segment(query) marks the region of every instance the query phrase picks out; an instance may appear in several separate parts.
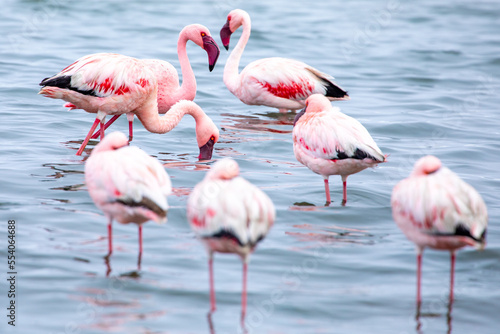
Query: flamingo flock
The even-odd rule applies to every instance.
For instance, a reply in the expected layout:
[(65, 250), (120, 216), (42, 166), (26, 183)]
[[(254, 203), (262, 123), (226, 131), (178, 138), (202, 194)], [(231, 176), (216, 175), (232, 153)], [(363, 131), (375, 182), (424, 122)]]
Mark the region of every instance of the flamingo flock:
[[(194, 118), (199, 160), (211, 160), (215, 145), (219, 140), (219, 130), (212, 120), (194, 100), (197, 92), (196, 80), (186, 52), (187, 41), (192, 41), (207, 52), (210, 72), (215, 67), (219, 54), (219, 48), (206, 27), (198, 24), (187, 25), (180, 33), (177, 46), (182, 75), (182, 85), (174, 67), (166, 61), (154, 59), (140, 59), (112, 53), (98, 53), (85, 56), (72, 63), (57, 74), (42, 80), (39, 95), (66, 101), (65, 107), (96, 114), (96, 118), (76, 154), (81, 155), (91, 138), (100, 137), (100, 141), (91, 151), (85, 165), (85, 180), (90, 197), (108, 220), (108, 256), (112, 255), (112, 220), (125, 224), (134, 223), (138, 225), (139, 260), (143, 251), (142, 224), (150, 220), (160, 223), (166, 222), (168, 209), (167, 197), (172, 191), (171, 179), (160, 162), (139, 148), (129, 145), (133, 137), (133, 121), (135, 115), (149, 133), (169, 133), (187, 113)], [(284, 58), (265, 58), (252, 62), (239, 72), (240, 59), (250, 38), (251, 24), (249, 13), (237, 8), (229, 13), (220, 33), (222, 44), (228, 51), (231, 35), (241, 26), (242, 33), (224, 68), (223, 81), (229, 91), (246, 104), (277, 108), (281, 112), (301, 110), (295, 117), (292, 139), (295, 159), (313, 172), (323, 176), (327, 207), (331, 204), (329, 175), (340, 175), (343, 183), (343, 206), (347, 201), (347, 176), (388, 161), (364, 125), (342, 112), (331, 101), (350, 99), (348, 93), (334, 82), (334, 78), (300, 61)], [(450, 300), (453, 300), (455, 251), (467, 245), (483, 249), (486, 243), (487, 208), (479, 193), (442, 164), (436, 156), (426, 156), (417, 161), (411, 175), (394, 186), (391, 201), (393, 219), (406, 237), (417, 245), (417, 303), (421, 304), (421, 280), (422, 252), (426, 248), (451, 251)], [(201, 182), (193, 188), (187, 202), (187, 219), (195, 236), (203, 243), (208, 255), (210, 313), (216, 310), (213, 268), (214, 253), (235, 253), (243, 261), (243, 279), (241, 300), (242, 320), (246, 314), (247, 294), (247, 268), (250, 255), (267, 235), (275, 221), (275, 209), (272, 201), (264, 192), (241, 176), (238, 163), (229, 157), (214, 162)], [(114, 132), (105, 136), (105, 129), (124, 113), (129, 121), (129, 138), (120, 132)], [(106, 116), (113, 117), (105, 124)]]

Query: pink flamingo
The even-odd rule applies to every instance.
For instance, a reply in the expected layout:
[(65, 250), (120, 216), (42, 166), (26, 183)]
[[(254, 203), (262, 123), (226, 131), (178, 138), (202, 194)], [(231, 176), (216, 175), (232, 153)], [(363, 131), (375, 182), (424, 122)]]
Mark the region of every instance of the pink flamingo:
[(442, 165), (440, 160), (433, 156), (425, 156), (417, 161), (412, 172), (409, 177), (401, 181), (394, 187), (391, 200), (393, 217), (399, 227), (410, 241), (414, 242), (417, 247), (417, 306), (421, 305), (421, 277), (422, 253), (425, 247), (450, 251), (451, 255), (450, 286), (450, 301), (453, 301), (453, 295), (455, 256), (456, 250), (465, 246), (474, 246), (480, 249), (484, 248), (486, 243), (487, 211), (486, 205), (477, 191), (450, 170)]
[[(191, 68), (186, 69), (188, 61), (185, 49), (187, 40), (191, 40), (208, 52), (209, 60), (209, 69), (213, 69), (219, 54), (219, 50), (208, 29), (200, 25), (190, 25), (183, 29), (179, 38), (180, 52), (179, 57), (186, 75), (182, 86), (176, 91), (174, 83), (178, 86), (178, 78), (176, 74), (169, 82), (165, 80), (173, 72), (170, 64), (153, 60), (141, 60), (117, 54), (103, 53), (89, 55), (81, 58), (52, 77), (44, 79), (40, 84), (42, 88), (39, 93), (51, 98), (58, 98), (69, 102), (66, 106), (72, 109), (83, 109), (88, 112), (97, 114), (96, 120), (77, 153), (80, 156), (99, 123), (101, 139), (104, 135), (104, 120), (107, 115), (112, 115), (115, 119), (125, 112), (129, 121), (129, 137), (132, 138), (132, 123), (134, 115), (143, 109), (153, 107), (144, 103), (150, 103), (149, 95), (155, 94), (156, 111), (165, 112), (179, 99), (185, 94), (187, 98), (195, 97), (188, 91), (196, 91), (196, 83), (191, 81), (193, 77)], [(166, 97), (171, 93), (173, 98)]]
[[(214, 145), (219, 139), (219, 130), (212, 120), (203, 111), (197, 104), (192, 101), (182, 100), (173, 105), (169, 112), (162, 116), (158, 115), (158, 109), (156, 85), (150, 84), (142, 85), (139, 80), (139, 84), (127, 86), (129, 97), (132, 104), (128, 106), (135, 109), (129, 113), (135, 114), (148, 131), (156, 133), (165, 133), (170, 131), (177, 126), (184, 115), (188, 114), (192, 116), (196, 123), (196, 138), (200, 152), (198, 158), (201, 160), (210, 160), (212, 156)], [(56, 97), (65, 95), (69, 98), (79, 98), (83, 100), (90, 100), (89, 104), (95, 101), (88, 95), (73, 92), (71, 90), (48, 86), (43, 88), (40, 92), (50, 97)], [(106, 116), (106, 111), (111, 111), (116, 110), (116, 104), (124, 104), (125, 102), (118, 99), (113, 100), (110, 96), (105, 104), (108, 109), (98, 111), (94, 127)], [(132, 58), (116, 55), (124, 59), (124, 66), (135, 59)], [(91, 135), (94, 129), (91, 129), (86, 139)], [(120, 62), (112, 62), (112, 64), (120, 64)], [(140, 67), (140, 63), (134, 63)], [(82, 145), (81, 150), (86, 145)], [(103, 125), (101, 121), (101, 130)], [(120, 90), (122, 86), (118, 86)]]
[(337, 107), (333, 107), (327, 97), (319, 94), (313, 94), (306, 101), (306, 108), (296, 115), (293, 130), (293, 146), (296, 159), (314, 172), (323, 176), (324, 181), (327, 205), (331, 202), (328, 181), (330, 175), (340, 175), (343, 182), (343, 204), (347, 202), (346, 180), (348, 176), (386, 161), (385, 157), (364, 126), (355, 119), (344, 114)]
[[(179, 76), (174, 66), (168, 62), (156, 59), (146, 59), (142, 60), (151, 70), (155, 74), (158, 84), (158, 113), (165, 114), (178, 100), (194, 100), (197, 88), (196, 79), (189, 60), (186, 50), (187, 41), (192, 40), (196, 42), (196, 36), (203, 34), (203, 45), (198, 45), (206, 50), (209, 56), (209, 70), (212, 71), (215, 65), (220, 52), (217, 45), (210, 36), (208, 28), (198, 24), (187, 25), (180, 33), (177, 46), (178, 56), (182, 74), (182, 85), (179, 85)], [(104, 125), (106, 129), (121, 115), (115, 115)], [(91, 138), (96, 139), (100, 135), (98, 130)], [(129, 140), (131, 140), (132, 132), (130, 130)], [(130, 120), (129, 125), (130, 129), (132, 125)]]
[(267, 195), (255, 186), (239, 176), (239, 166), (235, 161), (229, 158), (225, 158), (215, 163), (202, 182), (196, 186), (189, 197), (187, 205), (187, 217), (194, 232), (204, 244), (208, 252), (211, 313), (216, 310), (213, 274), (213, 252), (230, 253), (237, 253), (243, 261), (242, 317), (243, 321), (246, 311), (247, 289), (247, 265), (250, 253), (254, 250), (258, 242), (264, 238), (273, 224), (275, 217), (274, 205)]
[(142, 241), (142, 224), (150, 220), (160, 223), (166, 222), (168, 205), (166, 196), (170, 194), (172, 190), (170, 178), (160, 162), (137, 147), (128, 146), (128, 140), (124, 134), (119, 132), (113, 132), (104, 138), (93, 150), (85, 165), (85, 180), (90, 196), (98, 208), (102, 209), (108, 220), (108, 256), (112, 254), (112, 221), (115, 220), (123, 224), (134, 223), (138, 224), (139, 244), (139, 266), (143, 248)]
[(235, 9), (228, 14), (227, 21), (219, 33), (224, 47), (228, 50), (231, 34), (243, 25), (243, 32), (235, 48), (230, 55), (225, 66), (223, 80), (228, 89), (245, 104), (252, 105), (262, 105), (277, 108), (282, 112), (304, 108), (304, 102), (308, 96), (317, 93), (325, 95), (331, 100), (344, 100), (349, 99), (348, 93), (334, 83), (333, 78), (302, 62), (291, 59), (277, 57), (260, 59), (249, 64), (239, 73), (239, 65), (242, 54), (250, 36), (251, 28), (251, 22), (248, 13), (240, 9)]

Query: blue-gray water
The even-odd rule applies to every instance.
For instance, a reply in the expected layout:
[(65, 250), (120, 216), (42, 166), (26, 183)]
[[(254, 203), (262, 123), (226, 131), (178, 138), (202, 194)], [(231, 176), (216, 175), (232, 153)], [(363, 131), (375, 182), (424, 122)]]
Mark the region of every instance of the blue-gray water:
[[(164, 162), (177, 192), (168, 198), (171, 205), (168, 225), (145, 224), (142, 269), (137, 271), (137, 227), (115, 224), (115, 251), (110, 260), (111, 274), (106, 278), (106, 219), (93, 204), (84, 185), (84, 162), (89, 153), (77, 158), (75, 152), (95, 117), (80, 110), (66, 111), (61, 100), (51, 100), (37, 95), (39, 80), (52, 75), (83, 55), (98, 52), (116, 52), (140, 58), (163, 58), (179, 68), (176, 52), (177, 33), (187, 24), (198, 23), (208, 26), (219, 45), (218, 33), (231, 9), (240, 7), (251, 13), (253, 31), (242, 60), (242, 66), (262, 57), (283, 56), (298, 59), (335, 76), (339, 84), (350, 92), (351, 101), (335, 103), (346, 113), (362, 121), (389, 159), (388, 163), (348, 178), (348, 205), (341, 206), (341, 178), (330, 177), (333, 205), (324, 208), (323, 179), (297, 163), (293, 154), (290, 122), (294, 116), (281, 116), (269, 107), (246, 106), (229, 93), (221, 79), (228, 53), (223, 48), (216, 69), (210, 74), (205, 53), (192, 43), (187, 48), (198, 82), (197, 102), (222, 130), (213, 159), (231, 156), (240, 163), (243, 176), (267, 192), (277, 206), (277, 223), (252, 256), (249, 268), (247, 331), (256, 333), (498, 333), (500, 305), (499, 148), (500, 62), (500, 4), (496, 1), (331, 1), (149, 1), (142, 5), (137, 1), (3, 0), (0, 13), (0, 213), (0, 333), (210, 333), (206, 315), (209, 305), (206, 252), (190, 231), (185, 212), (187, 194), (204, 176), (207, 164), (197, 164), (193, 119), (184, 119), (176, 130), (164, 135), (150, 134), (136, 121), (133, 143)], [(393, 185), (408, 174), (416, 158), (431, 153), (477, 189), (488, 205), (490, 221), (486, 251), (463, 250), (457, 255), (455, 301), (450, 315), (448, 309), (449, 253), (429, 250), (424, 254), (422, 318), (415, 320), (415, 251), (391, 219), (390, 196)], [(234, 255), (217, 255), (214, 262), (218, 309), (212, 319), (214, 333), (240, 333), (241, 262)], [(17, 220), (17, 327), (7, 325), (7, 219)], [(111, 128), (127, 132), (125, 117)], [(232, 48), (240, 35), (240, 30), (232, 37)], [(305, 201), (315, 206), (296, 205)]]

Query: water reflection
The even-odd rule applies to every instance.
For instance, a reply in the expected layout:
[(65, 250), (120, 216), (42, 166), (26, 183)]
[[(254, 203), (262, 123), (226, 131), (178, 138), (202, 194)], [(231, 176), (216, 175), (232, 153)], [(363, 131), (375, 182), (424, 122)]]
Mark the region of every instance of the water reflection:
[[(436, 318), (441, 317), (442, 314), (434, 312), (423, 312), (421, 308), (422, 304), (421, 302), (417, 303), (416, 316), (415, 314), (416, 326), (416, 332), (419, 334), (423, 334), (426, 326), (425, 322), (425, 318)], [(451, 296), (448, 300), (447, 306), (446, 321), (447, 329), (446, 334), (452, 334), (452, 312), (454, 300)]]
[(374, 244), (374, 240), (371, 240), (374, 236), (367, 231), (358, 229), (336, 226), (317, 226), (309, 224), (302, 224), (298, 225), (293, 225), (294, 228), (310, 231), (308, 232), (296, 232), (286, 231), (285, 234), (294, 237), (300, 242), (341, 243), (350, 243), (368, 245)]

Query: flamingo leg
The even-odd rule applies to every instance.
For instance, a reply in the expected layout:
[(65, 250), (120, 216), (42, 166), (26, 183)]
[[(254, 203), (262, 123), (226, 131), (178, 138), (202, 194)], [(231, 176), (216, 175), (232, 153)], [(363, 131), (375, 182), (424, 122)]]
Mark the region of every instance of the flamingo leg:
[(209, 258), (208, 262), (209, 268), (209, 275), (210, 295), (210, 313), (214, 312), (216, 309), (216, 303), (214, 286), (213, 269), (213, 255), (209, 253)]
[[(95, 120), (92, 126), (82, 144), (76, 154), (79, 157), (82, 153), (87, 144), (90, 139), (92, 134), (96, 128), (99, 123), (102, 123), (106, 115), (104, 112), (99, 111)], [(103, 132), (102, 127), (101, 125), (101, 130), (103, 134)]]
[(342, 175), (341, 178), (342, 176), (343, 188), (343, 203), (342, 203), (344, 206), (347, 201), (347, 183), (346, 185), (347, 176)]
[(129, 142), (132, 141), (133, 137), (133, 126), (134, 114), (132, 113), (128, 113), (126, 114), (129, 124)]
[(108, 256), (112, 254), (112, 219), (110, 216), (108, 223)]
[(454, 299), (454, 292), (453, 294), (454, 286), (454, 280), (455, 262), (455, 251), (451, 251), (451, 259), (450, 278), (450, 297), (449, 295), (450, 304)]
[(422, 253), (419, 249), (417, 256), (417, 306), (419, 309), (422, 300), (421, 297), (421, 277), (422, 257)]
[(246, 313), (247, 299), (247, 269), (248, 265), (246, 259), (244, 259), (243, 262), (243, 279), (242, 296), (241, 300), (242, 306), (241, 320), (243, 324), (245, 317)]
[(331, 202), (330, 192), (329, 187), (329, 183), (328, 176), (324, 178), (324, 182), (326, 197), (326, 205), (329, 205)]
[[(105, 123), (104, 127), (104, 131), (105, 130), (121, 116), (121, 114), (117, 115), (114, 115), (109, 121)], [(96, 131), (91, 137), (91, 139), (97, 139), (100, 135), (100, 131)]]
[(141, 263), (143, 250), (142, 233), (142, 224), (139, 224), (138, 229), (139, 248), (138, 261), (138, 269), (140, 272), (141, 267)]
[(139, 225), (138, 228), (139, 247), (139, 254), (142, 254), (143, 253), (143, 249), (142, 234), (142, 225)]

